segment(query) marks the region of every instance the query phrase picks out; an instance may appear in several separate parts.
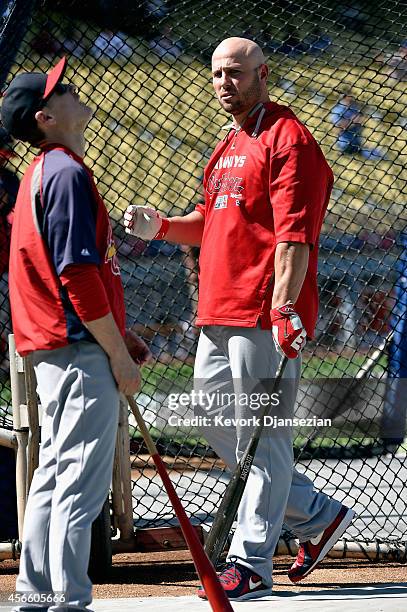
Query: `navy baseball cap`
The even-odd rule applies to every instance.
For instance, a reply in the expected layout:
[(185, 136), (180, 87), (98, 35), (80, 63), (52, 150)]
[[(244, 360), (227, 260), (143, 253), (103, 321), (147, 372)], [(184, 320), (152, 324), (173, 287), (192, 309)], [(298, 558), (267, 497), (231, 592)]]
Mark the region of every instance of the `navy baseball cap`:
[(37, 126), (35, 118), (35, 113), (40, 110), (55, 91), (56, 87), (60, 83), (64, 76), (67, 62), (66, 57), (63, 57), (48, 74), (32, 72), (19, 74), (13, 79), (3, 95), (1, 111), (1, 117), (2, 123), (8, 133), (17, 139), (25, 141), (30, 139), (31, 135), (35, 130)]

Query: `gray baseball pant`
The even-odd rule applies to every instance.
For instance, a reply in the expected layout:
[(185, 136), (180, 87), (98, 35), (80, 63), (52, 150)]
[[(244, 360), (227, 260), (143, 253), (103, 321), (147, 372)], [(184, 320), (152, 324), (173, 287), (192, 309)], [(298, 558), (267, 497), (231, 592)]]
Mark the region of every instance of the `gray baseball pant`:
[[(332, 522), (341, 508), (341, 503), (314, 489), (312, 481), (293, 467), (292, 431), (290, 427), (276, 428), (264, 428), (253, 463), (250, 475), (239, 508), (237, 526), (228, 555), (228, 560), (235, 560), (260, 575), (267, 586), (272, 584), (272, 557), (280, 536), (283, 520), (302, 542), (316, 536)], [(261, 382), (273, 380), (281, 358), (275, 349), (271, 331), (253, 328), (218, 326), (207, 326), (202, 329), (199, 340), (194, 373), (196, 390), (214, 394), (217, 390), (221, 393), (252, 394), (268, 387)], [(232, 471), (242, 455), (250, 438), (252, 427), (240, 425), (238, 420), (236, 427), (213, 425), (199, 428), (211, 446)], [(288, 361), (284, 375), (285, 382), (281, 394), (281, 413), (288, 417), (293, 415), (300, 375), (301, 357)], [(222, 415), (229, 418), (243, 419), (253, 417), (254, 411), (249, 405), (230, 404), (222, 407)]]
[(66, 347), (50, 351), (37, 351), (32, 354), (43, 414), (39, 466), (34, 475), (30, 490), (25, 516), (22, 552), (16, 590), (37, 593), (63, 592), (67, 601), (63, 604), (53, 604), (48, 607), (19, 606), (19, 612), (36, 609), (63, 612), (73, 609), (83, 611), (92, 602), (92, 585), (87, 574), (90, 549), (92, 523), (101, 510), (110, 486), (118, 418), (119, 394), (106, 354), (99, 345), (88, 342), (77, 342)]

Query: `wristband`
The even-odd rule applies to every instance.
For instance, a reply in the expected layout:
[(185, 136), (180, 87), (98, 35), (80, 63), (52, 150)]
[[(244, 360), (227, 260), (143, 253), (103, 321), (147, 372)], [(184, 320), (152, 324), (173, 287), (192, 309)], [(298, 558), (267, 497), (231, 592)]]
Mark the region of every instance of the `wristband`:
[(162, 218), (162, 223), (160, 228), (156, 235), (151, 239), (154, 240), (162, 240), (166, 235), (169, 229), (170, 223), (169, 219), (167, 218)]

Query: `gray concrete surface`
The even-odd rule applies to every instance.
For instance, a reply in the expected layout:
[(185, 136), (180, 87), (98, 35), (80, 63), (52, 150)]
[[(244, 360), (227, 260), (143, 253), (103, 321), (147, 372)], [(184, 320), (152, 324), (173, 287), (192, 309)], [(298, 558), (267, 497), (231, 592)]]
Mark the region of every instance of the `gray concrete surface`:
[[(279, 612), (293, 612), (312, 611), (329, 612), (333, 611), (352, 612), (365, 612), (367, 607), (370, 612), (407, 612), (407, 583), (401, 584), (381, 585), (380, 587), (352, 588), (314, 591), (304, 594), (294, 594), (290, 592), (280, 591), (275, 595), (256, 600), (244, 602), (232, 602), (233, 609), (237, 612), (268, 612), (274, 609)], [(207, 602), (200, 601), (197, 597), (174, 597), (170, 598), (154, 598), (103, 600), (94, 601), (93, 608), (95, 612), (129, 612), (133, 610), (179, 612), (204, 612), (212, 609)]]
[[(274, 595), (259, 599), (245, 602), (232, 602), (233, 609), (237, 612), (267, 612), (274, 610), (281, 612), (330, 612), (334, 611), (349, 612), (366, 612), (366, 608), (371, 612), (407, 612), (407, 583), (401, 583), (359, 588), (327, 589), (305, 593), (296, 594), (291, 591), (280, 591)], [(166, 597), (162, 598), (148, 597), (138, 598), (100, 599), (93, 602), (91, 609), (95, 612), (129, 612), (141, 610), (148, 612), (158, 611), (175, 612), (208, 612), (212, 609), (208, 602), (200, 600), (196, 597)], [(12, 612), (12, 607), (2, 605), (0, 601), (0, 611), (5, 612)]]

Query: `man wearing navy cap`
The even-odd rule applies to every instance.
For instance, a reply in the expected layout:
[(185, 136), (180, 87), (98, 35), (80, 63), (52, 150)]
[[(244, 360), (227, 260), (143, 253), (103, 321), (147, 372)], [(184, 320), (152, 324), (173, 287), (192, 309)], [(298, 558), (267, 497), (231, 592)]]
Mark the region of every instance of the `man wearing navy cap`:
[(92, 523), (99, 513), (108, 492), (112, 470), (120, 392), (133, 395), (140, 386), (139, 365), (149, 357), (149, 351), (141, 340), (126, 330), (123, 291), (111, 227), (106, 209), (94, 183), (91, 172), (83, 162), (85, 143), (84, 132), (92, 116), (92, 109), (81, 101), (75, 87), (62, 81), (66, 66), (65, 57), (48, 74), (24, 73), (15, 77), (4, 94), (1, 112), (3, 125), (11, 135), (40, 148), (40, 153), (25, 172), (17, 198), (11, 241), (10, 262), (10, 294), (13, 328), (17, 350), (21, 356), (32, 355), (43, 413), (40, 461), (32, 482), (26, 510), (17, 592), (48, 595), (43, 608), (30, 604), (20, 605), (19, 610), (86, 610), (92, 599), (92, 586), (87, 574)]

